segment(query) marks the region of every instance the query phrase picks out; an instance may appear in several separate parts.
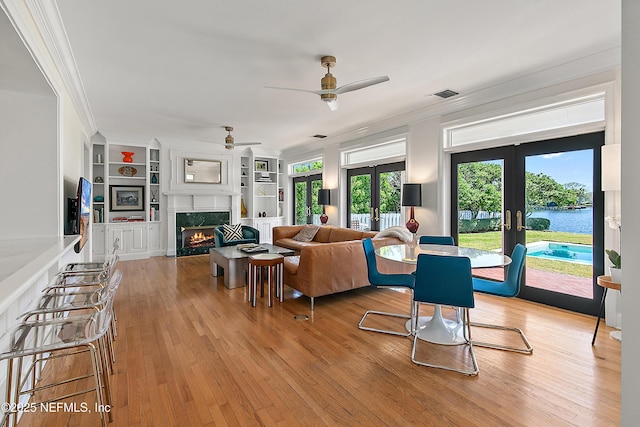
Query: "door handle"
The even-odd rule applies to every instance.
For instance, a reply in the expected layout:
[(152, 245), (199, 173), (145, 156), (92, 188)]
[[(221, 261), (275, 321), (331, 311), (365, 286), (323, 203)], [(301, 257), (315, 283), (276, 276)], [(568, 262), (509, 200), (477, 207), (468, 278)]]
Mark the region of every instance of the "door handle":
[(516, 228), (518, 232), (519, 231), (531, 229), (532, 228), (523, 225), (523, 219), (522, 221), (523, 216), (521, 211), (519, 209), (516, 213), (516, 220), (517, 224)]
[(372, 206), (370, 209), (370, 217), (372, 221), (375, 220), (374, 212), (374, 208)]
[(379, 208), (375, 208), (375, 221), (379, 221), (380, 220), (379, 215)]
[(511, 230), (512, 225), (511, 216), (511, 212), (510, 210), (506, 210), (505, 213), (505, 222), (503, 225), (506, 229), (507, 230)]

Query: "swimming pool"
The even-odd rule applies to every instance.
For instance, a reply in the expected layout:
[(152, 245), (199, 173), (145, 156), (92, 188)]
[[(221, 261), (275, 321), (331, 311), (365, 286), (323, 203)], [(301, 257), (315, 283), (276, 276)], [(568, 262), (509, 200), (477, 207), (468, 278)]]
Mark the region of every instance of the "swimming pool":
[(532, 243), (527, 245), (527, 256), (532, 257), (575, 263), (580, 264), (592, 265), (592, 248), (590, 245), (586, 245), (563, 243), (559, 243), (543, 241)]

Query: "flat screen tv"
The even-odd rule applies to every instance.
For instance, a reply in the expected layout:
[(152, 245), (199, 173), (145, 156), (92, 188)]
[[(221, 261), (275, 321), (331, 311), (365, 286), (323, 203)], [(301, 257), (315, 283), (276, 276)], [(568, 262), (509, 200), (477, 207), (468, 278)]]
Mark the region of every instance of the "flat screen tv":
[(90, 216), (91, 208), (91, 202), (92, 184), (85, 178), (81, 177), (78, 184), (77, 193), (76, 233), (81, 235), (80, 241), (76, 244), (74, 249), (76, 253), (80, 252), (88, 239), (89, 235)]

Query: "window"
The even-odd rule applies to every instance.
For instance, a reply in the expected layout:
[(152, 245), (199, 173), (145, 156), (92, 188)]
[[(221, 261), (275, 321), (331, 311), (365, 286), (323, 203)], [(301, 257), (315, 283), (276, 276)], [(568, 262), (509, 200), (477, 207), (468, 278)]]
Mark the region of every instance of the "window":
[(446, 147), (456, 147), (468, 144), (519, 136), (595, 123), (604, 123), (605, 117), (605, 104), (604, 93), (600, 93), (586, 97), (524, 110), (513, 113), (472, 122), (462, 125), (444, 128)]
[(368, 163), (374, 162), (378, 165), (383, 159), (386, 163), (390, 160), (404, 159), (406, 152), (406, 137), (401, 137), (377, 145), (364, 147), (351, 150), (347, 150), (343, 151), (343, 157), (342, 161), (343, 167), (347, 166), (362, 165)]
[(315, 159), (294, 164), (290, 165), (290, 174), (293, 175), (302, 174), (306, 172), (315, 171), (322, 171), (323, 167), (323, 161), (320, 157), (320, 159)]

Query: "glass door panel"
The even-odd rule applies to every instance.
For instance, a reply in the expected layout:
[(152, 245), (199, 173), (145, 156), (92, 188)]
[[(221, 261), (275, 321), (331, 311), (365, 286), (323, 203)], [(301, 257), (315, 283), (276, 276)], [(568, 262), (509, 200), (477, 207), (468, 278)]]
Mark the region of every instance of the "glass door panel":
[[(483, 156), (474, 156), (478, 161), (469, 161), (460, 155), (455, 165), (457, 170), (456, 177), (457, 201), (452, 222), (458, 227), (454, 231), (459, 246), (493, 251), (505, 253), (503, 228), (509, 228), (511, 211), (505, 211), (503, 205), (504, 198), (505, 154), (504, 150), (487, 150)], [(497, 280), (504, 280), (504, 268), (491, 268), (489, 269), (474, 269), (473, 274), (478, 277)], [(505, 222), (503, 226), (503, 217)]]
[(293, 180), (294, 186), (294, 225), (307, 224), (308, 222), (308, 218), (307, 191), (308, 185), (307, 180), (297, 180), (297, 178)]
[(373, 210), (372, 205), (372, 194), (373, 192), (371, 187), (372, 173), (368, 170), (362, 174), (355, 171), (348, 176), (348, 185), (349, 203), (348, 207), (349, 213), (347, 227), (358, 230), (371, 230), (371, 222)]
[(379, 228), (380, 231), (393, 226), (403, 225), (401, 213), (401, 193), (402, 185), (405, 181), (404, 177), (405, 173), (403, 169), (386, 172), (380, 172), (378, 182), (379, 205), (378, 212), (373, 212), (378, 216)]
[(322, 179), (318, 178), (312, 178), (310, 181), (310, 198), (309, 205), (311, 209), (312, 217), (310, 223), (317, 225), (321, 225), (320, 217), (322, 213), (322, 206), (318, 204), (318, 193), (322, 186)]
[(524, 153), (525, 199), (523, 212), (524, 240), (528, 248), (526, 268), (527, 278), (521, 293), (537, 299), (544, 295), (553, 295), (556, 300), (594, 300), (594, 279), (597, 275), (594, 266), (595, 242), (594, 225), (603, 221), (596, 221), (597, 211), (602, 212), (600, 200), (601, 191), (594, 192), (597, 171), (595, 156), (600, 146), (581, 150), (563, 151), (561, 146), (542, 153)]

